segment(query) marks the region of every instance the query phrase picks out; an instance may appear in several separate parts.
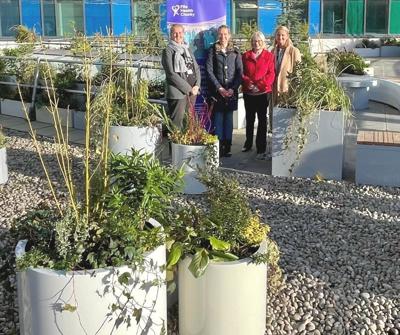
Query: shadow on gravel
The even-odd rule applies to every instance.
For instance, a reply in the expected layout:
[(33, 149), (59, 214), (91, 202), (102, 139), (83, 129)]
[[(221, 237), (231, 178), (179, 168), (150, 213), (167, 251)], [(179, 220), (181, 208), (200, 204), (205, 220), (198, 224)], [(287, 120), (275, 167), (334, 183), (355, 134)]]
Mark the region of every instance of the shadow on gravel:
[(398, 238), (398, 232), (400, 220), (400, 190), (392, 188), (364, 188), (346, 183), (331, 183), (297, 179), (266, 177), (261, 181), (258, 175), (256, 185), (248, 187), (253, 206), (260, 209), (263, 217), (267, 223), (271, 225), (271, 233), (281, 249), (281, 264), (287, 274), (296, 271), (307, 273), (324, 281), (333, 288), (364, 291), (379, 294), (398, 296), (400, 288), (399, 278), (400, 274), (400, 244)]

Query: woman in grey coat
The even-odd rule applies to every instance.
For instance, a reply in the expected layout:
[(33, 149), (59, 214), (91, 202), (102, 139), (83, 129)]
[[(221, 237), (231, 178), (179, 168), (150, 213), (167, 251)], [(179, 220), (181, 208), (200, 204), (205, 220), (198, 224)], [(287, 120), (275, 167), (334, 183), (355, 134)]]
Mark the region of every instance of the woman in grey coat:
[(170, 42), (164, 50), (162, 56), (162, 65), (166, 74), (166, 95), (168, 106), (168, 113), (175, 126), (182, 130), (185, 113), (188, 109), (189, 103), (194, 106), (200, 88), (201, 78), (199, 67), (192, 52), (189, 48), (189, 45), (184, 42), (184, 27), (179, 24), (173, 24), (170, 30)]
[(241, 83), (243, 70), (241, 55), (238, 49), (234, 47), (228, 27), (224, 25), (218, 28), (218, 41), (210, 48), (207, 61), (207, 71), (209, 86), (209, 92), (213, 101), (212, 119), (215, 132), (219, 139), (220, 143), (220, 156), (231, 157), (231, 151), (233, 127), (233, 111), (238, 109), (238, 89)]

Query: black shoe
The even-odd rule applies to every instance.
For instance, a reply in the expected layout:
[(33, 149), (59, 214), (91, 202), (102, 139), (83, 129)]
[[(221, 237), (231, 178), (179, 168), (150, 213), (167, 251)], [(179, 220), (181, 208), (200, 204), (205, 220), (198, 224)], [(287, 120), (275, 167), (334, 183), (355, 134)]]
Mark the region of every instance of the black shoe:
[(253, 148), (244, 146), (241, 151), (244, 152), (248, 152), (252, 150), (252, 149)]
[(229, 151), (230, 152), (225, 152), (223, 155), (223, 157), (231, 157), (232, 155), (233, 154)]

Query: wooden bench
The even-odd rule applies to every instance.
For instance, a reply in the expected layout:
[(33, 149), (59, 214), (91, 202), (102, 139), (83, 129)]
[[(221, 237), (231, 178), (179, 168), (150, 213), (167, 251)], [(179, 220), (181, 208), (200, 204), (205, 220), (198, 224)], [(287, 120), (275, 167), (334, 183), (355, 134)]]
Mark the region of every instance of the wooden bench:
[(386, 186), (400, 186), (400, 132), (386, 131), (375, 131), (359, 130), (357, 136), (356, 159), (356, 184), (366, 184)]

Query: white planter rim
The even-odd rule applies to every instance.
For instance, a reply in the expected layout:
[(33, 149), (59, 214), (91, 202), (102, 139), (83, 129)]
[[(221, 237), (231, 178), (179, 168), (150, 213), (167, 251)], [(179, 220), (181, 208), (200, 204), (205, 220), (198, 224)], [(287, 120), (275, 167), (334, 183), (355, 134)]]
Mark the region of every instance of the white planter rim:
[[(245, 258), (233, 261), (216, 261), (210, 260), (208, 267), (218, 266), (231, 267), (236, 266), (240, 264), (248, 263), (252, 262), (252, 260), (249, 256)], [(267, 249), (267, 242), (268, 241), (264, 240), (260, 243), (260, 245), (258, 249), (253, 255), (265, 253)], [(188, 258), (190, 259), (194, 256), (188, 256), (184, 258)]]
[(148, 125), (134, 126), (118, 125), (111, 125), (110, 128), (131, 128), (144, 129), (148, 128), (152, 129), (154, 128), (158, 128), (161, 123), (157, 123), (156, 125)]
[(191, 147), (195, 148), (211, 146), (215, 145), (217, 142), (216, 140), (216, 142), (208, 144), (190, 144), (192, 145), (178, 143), (172, 142), (171, 141), (172, 145), (177, 146), (187, 147), (191, 148)]

